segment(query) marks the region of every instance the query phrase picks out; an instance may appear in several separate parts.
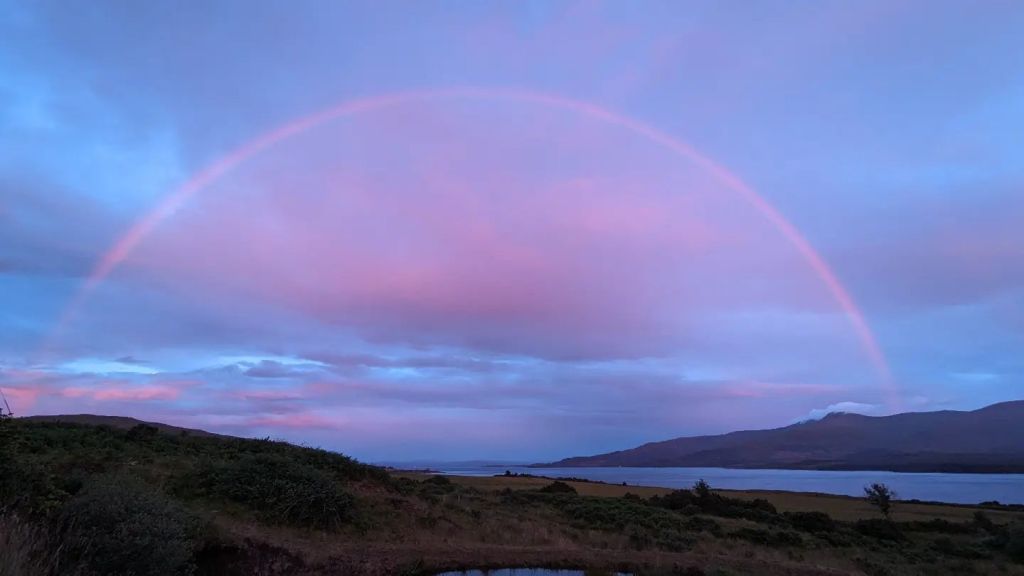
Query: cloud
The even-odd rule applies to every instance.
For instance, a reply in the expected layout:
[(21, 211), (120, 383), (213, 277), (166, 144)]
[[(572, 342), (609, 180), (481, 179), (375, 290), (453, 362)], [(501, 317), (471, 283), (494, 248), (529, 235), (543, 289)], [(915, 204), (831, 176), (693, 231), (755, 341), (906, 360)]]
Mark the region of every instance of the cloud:
[[(459, 99), (422, 102), (344, 118), (279, 143), (208, 186), (158, 227), (56, 335), (53, 328), (86, 274), (115, 239), (169, 190), (266, 130), (349, 98), (452, 85), (513, 86), (591, 101), (683, 138), (752, 184), (807, 237), (861, 305), (893, 367), (894, 385), (907, 407), (969, 407), (1022, 395), (1024, 313), (1019, 144), (1024, 118), (1020, 65), (1018, 18), (1008, 6), (920, 6), (872, 0), (852, 6), (750, 8), (746, 18), (719, 4), (690, 12), (668, 2), (640, 11), (599, 4), (505, 5), (439, 13), (426, 2), (392, 14), (345, 4), (313, 11), (271, 3), (218, 6), (224, 19), (159, 1), (110, 5), (99, 19), (87, 4), (14, 2), (0, 26), (9, 53), (0, 68), (0, 192), (0, 381), (19, 414), (92, 410), (247, 434), (276, 435), (377, 455), (565, 455), (690, 434), (779, 425), (795, 413), (816, 417), (836, 408), (880, 414), (884, 388), (870, 369), (847, 320), (801, 256), (760, 213), (698, 166), (675, 157), (643, 137), (577, 113), (519, 102)], [(268, 21), (287, 43), (266, 36)]]
[(249, 365), (242, 373), (247, 376), (254, 378), (286, 378), (306, 376), (312, 372), (320, 371), (322, 367), (320, 364), (306, 363), (288, 363), (288, 364), (273, 360), (262, 360), (255, 364)]
[[(760, 213), (700, 167), (681, 161), (644, 137), (579, 115), (523, 102), (485, 102), (496, 122), (484, 123), (457, 103), (405, 104), (392, 114), (371, 114), (281, 143), (272, 155), (260, 156), (206, 189), (141, 245), (124, 267), (174, 292), (196, 291), (278, 307), (381, 345), (452, 346), (492, 353), (557, 358), (599, 358), (662, 355), (691, 344), (699, 323), (723, 310), (769, 306), (797, 310), (822, 308), (821, 283), (808, 268), (792, 274), (789, 267), (801, 257)], [(412, 160), (384, 180), (375, 176), (395, 163), (398, 149)], [(438, 142), (433, 130), (441, 121), (450, 137)], [(558, 164), (545, 160), (556, 153)]]
[(849, 401), (843, 401), (828, 406), (824, 408), (817, 408), (810, 411), (803, 417), (794, 422), (801, 422), (819, 420), (832, 413), (852, 413), (873, 416), (884, 415), (886, 411), (885, 407), (881, 405)]
[(180, 394), (180, 389), (172, 386), (148, 386), (132, 387), (113, 383), (98, 387), (66, 387), (61, 390), (61, 394), (69, 398), (89, 398), (99, 401), (149, 401), (160, 400), (167, 401), (176, 400)]

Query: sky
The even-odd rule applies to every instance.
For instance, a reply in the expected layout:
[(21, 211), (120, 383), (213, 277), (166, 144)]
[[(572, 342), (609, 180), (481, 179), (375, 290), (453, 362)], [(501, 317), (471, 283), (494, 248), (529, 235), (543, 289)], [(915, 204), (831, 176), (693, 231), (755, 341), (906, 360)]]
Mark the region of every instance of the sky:
[(967, 409), (1024, 397), (1024, 42), (1024, 3), (941, 1), (395, 2), (249, 1), (179, 2), (0, 0), (0, 350), (0, 384), (16, 415), (71, 413), (116, 414), (239, 435), (277, 438), (341, 451), (369, 461), (489, 459), (535, 461), (609, 451), (672, 437), (781, 426), (840, 410), (879, 415), (905, 411)]

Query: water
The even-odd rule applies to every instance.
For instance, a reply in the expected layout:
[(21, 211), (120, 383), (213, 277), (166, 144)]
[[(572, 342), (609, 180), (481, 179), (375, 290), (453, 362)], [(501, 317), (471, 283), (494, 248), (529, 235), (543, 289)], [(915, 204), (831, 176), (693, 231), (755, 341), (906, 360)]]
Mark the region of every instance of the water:
[[(504, 568), (500, 570), (468, 570), (460, 572), (442, 572), (436, 576), (585, 576), (588, 574), (582, 570), (549, 570), (545, 568)], [(631, 576), (624, 572), (615, 572), (613, 576)]]
[(876, 471), (745, 470), (716, 468), (529, 468), (521, 466), (446, 465), (436, 464), (430, 467), (447, 474), (471, 476), (491, 476), (506, 471), (552, 477), (574, 477), (618, 484), (625, 482), (630, 485), (678, 488), (690, 487), (699, 479), (704, 479), (714, 488), (735, 489), (779, 490), (862, 496), (864, 486), (873, 482), (883, 482), (897, 492), (899, 499), (906, 500), (913, 499), (968, 504), (994, 500), (1003, 503), (1024, 504), (1024, 474), (981, 474), (903, 473)]
[[(437, 576), (586, 576), (585, 572), (581, 570), (560, 570), (533, 568), (516, 568), (512, 569), (476, 570), (443, 572)], [(612, 576), (630, 576), (626, 573), (617, 572)]]

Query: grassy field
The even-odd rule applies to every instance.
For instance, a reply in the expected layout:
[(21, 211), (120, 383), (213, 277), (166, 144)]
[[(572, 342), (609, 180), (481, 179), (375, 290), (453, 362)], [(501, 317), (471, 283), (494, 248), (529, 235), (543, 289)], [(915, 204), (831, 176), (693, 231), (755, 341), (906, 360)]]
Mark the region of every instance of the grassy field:
[[(863, 498), (827, 494), (760, 490), (721, 490), (716, 491), (730, 497), (747, 500), (765, 499), (782, 512), (825, 512), (835, 519), (845, 521), (877, 518), (880, 512)], [(1007, 523), (1024, 517), (1024, 512), (1020, 512), (962, 505), (906, 502), (897, 502), (892, 519), (899, 521), (923, 521), (935, 519), (942, 519), (953, 522), (971, 521), (977, 511), (983, 511), (996, 522)], [(515, 490), (536, 490), (551, 483), (551, 479), (539, 477), (501, 476), (480, 477), (466, 476), (448, 476), (452, 481), (460, 485), (486, 491), (510, 489)], [(670, 493), (674, 489), (657, 487), (629, 486), (597, 482), (581, 482), (567, 481), (581, 495), (619, 498), (627, 494), (634, 494), (646, 498)], [(422, 480), (430, 475), (418, 472), (398, 472), (398, 476)]]
[(944, 505), (898, 503), (891, 522), (858, 499), (799, 493), (718, 491), (714, 487), (674, 490), (520, 477), (453, 477), (385, 471), (330, 452), (271, 441), (204, 436), (137, 425), (127, 429), (79, 424), (4, 420), (0, 426), (0, 576), (110, 575), (425, 576), (451, 569), (522, 566), (584, 568), (594, 575), (621, 569), (642, 576), (903, 575), (1024, 574), (1024, 518), (1013, 511)]

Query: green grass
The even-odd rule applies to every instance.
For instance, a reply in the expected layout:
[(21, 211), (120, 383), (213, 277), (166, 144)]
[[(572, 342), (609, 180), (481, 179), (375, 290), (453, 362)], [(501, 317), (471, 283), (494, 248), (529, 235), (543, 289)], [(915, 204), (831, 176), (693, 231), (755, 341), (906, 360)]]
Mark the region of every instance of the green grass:
[(126, 429), (65, 423), (8, 421), (0, 424), (0, 473), (0, 509), (13, 510), (61, 543), (59, 547), (63, 574), (79, 569), (100, 574), (191, 574), (196, 568), (195, 557), (204, 544), (204, 526), (210, 524), (211, 510), (232, 510), (236, 517), (267, 525), (299, 526), (334, 531), (354, 521), (358, 504), (350, 489), (354, 485), (376, 486), (381, 492), (393, 491), (393, 481), (386, 472), (336, 453), (279, 442), (161, 432), (145, 424)]
[(704, 485), (697, 490), (671, 490), (530, 477), (466, 478), (421, 475), (393, 475), (339, 454), (277, 442), (160, 431), (145, 425), (126, 428), (13, 420), (0, 425), (0, 574), (109, 574), (114, 575), (260, 573), (345, 574), (368, 576), (409, 573), (429, 574), (440, 569), (534, 565), (634, 571), (639, 574), (809, 574), (842, 573), (899, 574), (1024, 574), (1024, 523), (1011, 511), (897, 502), (891, 522), (859, 500), (804, 494), (720, 491)]

